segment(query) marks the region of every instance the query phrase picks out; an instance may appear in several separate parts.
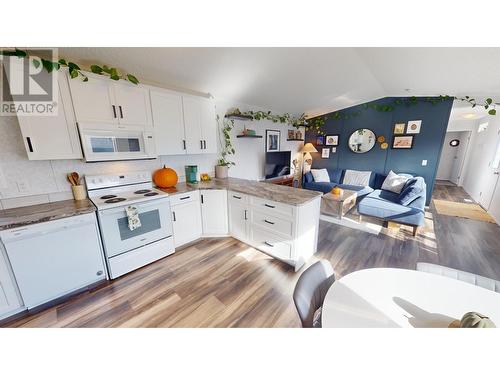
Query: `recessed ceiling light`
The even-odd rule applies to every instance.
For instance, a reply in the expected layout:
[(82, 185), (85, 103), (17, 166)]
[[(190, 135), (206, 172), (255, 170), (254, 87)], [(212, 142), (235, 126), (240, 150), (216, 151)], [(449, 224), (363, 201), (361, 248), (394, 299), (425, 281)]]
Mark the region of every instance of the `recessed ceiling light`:
[(472, 119), (476, 117), (477, 116), (473, 113), (468, 113), (461, 116), (468, 119)]

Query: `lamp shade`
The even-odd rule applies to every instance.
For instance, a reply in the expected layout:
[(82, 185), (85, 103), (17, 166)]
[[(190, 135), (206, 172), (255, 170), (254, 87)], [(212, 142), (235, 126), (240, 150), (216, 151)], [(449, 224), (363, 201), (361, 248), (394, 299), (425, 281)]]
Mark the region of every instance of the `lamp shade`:
[(301, 148), (300, 152), (304, 153), (309, 152), (318, 152), (315, 147), (314, 147), (312, 143), (307, 143)]

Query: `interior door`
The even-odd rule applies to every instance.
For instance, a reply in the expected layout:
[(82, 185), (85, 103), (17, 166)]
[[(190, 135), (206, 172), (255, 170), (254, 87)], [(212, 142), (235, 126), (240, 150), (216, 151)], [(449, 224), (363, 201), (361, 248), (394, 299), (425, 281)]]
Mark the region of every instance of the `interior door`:
[(186, 149), (187, 154), (198, 154), (203, 153), (203, 139), (201, 123), (202, 109), (201, 103), (199, 98), (188, 96), (183, 96), (183, 109), (185, 129)]
[(489, 210), (492, 202), (493, 196), (499, 180), (500, 170), (500, 121), (497, 121), (496, 124), (489, 124), (493, 125), (489, 133), (490, 137), (489, 136), (485, 143), (485, 147), (482, 151), (484, 155), (484, 163), (488, 164), (482, 169), (485, 172), (481, 182), (481, 190), (479, 200), (480, 205), (487, 210)]
[(175, 155), (186, 154), (183, 110), (182, 103), (182, 96), (178, 94), (166, 91), (150, 91), (154, 130), (156, 141), (156, 149), (158, 155)]
[(459, 133), (459, 137), (458, 138), (460, 142), (459, 146), (457, 147), (457, 151), (452, 168), (450, 177), (450, 181), (456, 184), (456, 185), (460, 185), (461, 179), (462, 170), (464, 165), (465, 159), (469, 144), (471, 131), (464, 131)]
[(118, 115), (120, 125), (136, 126), (141, 127), (151, 127), (151, 121), (149, 95), (149, 91), (145, 88), (124, 82), (114, 83), (114, 91), (117, 109), (117, 117)]
[(113, 83), (108, 79), (95, 78), (89, 75), (87, 83), (83, 81), (80, 77), (69, 79), (70, 88), (77, 122), (88, 122), (108, 124), (112, 125), (118, 123), (118, 114), (114, 96)]
[(215, 111), (215, 106), (213, 100), (207, 99), (201, 99), (201, 116), (202, 136), (204, 144), (203, 153), (217, 153), (217, 143), (218, 137), (217, 130), (218, 132)]

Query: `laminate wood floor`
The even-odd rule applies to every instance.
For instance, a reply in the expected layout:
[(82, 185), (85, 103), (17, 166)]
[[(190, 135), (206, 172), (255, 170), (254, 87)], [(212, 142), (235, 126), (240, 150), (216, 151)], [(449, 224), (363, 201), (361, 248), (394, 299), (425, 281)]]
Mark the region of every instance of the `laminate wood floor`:
[[(90, 292), (86, 292), (54, 307), (10, 323), (9, 327), (300, 327), (292, 299), (293, 289), (300, 272), (294, 273), (291, 268), (232, 238), (204, 239), (181, 250), (170, 256), (118, 279)], [(311, 262), (321, 258), (331, 262), (338, 277), (363, 268), (380, 267), (394, 267), (414, 269), (419, 261), (436, 263), (500, 279), (500, 227), (494, 224), (436, 214), (432, 204), (428, 209), (425, 229), (414, 238), (410, 228), (402, 226), (399, 230), (385, 229), (383, 233), (375, 235), (321, 221), (318, 251)], [(444, 199), (463, 199), (464, 192), (453, 186), (436, 185), (434, 196)]]

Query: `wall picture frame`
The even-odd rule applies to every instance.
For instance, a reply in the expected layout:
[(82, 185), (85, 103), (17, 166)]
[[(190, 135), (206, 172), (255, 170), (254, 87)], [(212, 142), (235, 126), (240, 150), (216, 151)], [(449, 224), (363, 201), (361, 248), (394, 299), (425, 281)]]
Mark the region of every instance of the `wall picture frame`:
[(317, 135), (319, 136), (316, 136), (316, 145), (319, 146), (323, 146), (325, 143), (325, 137), (321, 135)]
[(279, 130), (266, 130), (266, 152), (276, 152), (280, 151), (280, 137), (281, 135)]
[(339, 135), (327, 135), (326, 134), (325, 145), (330, 146), (337, 146), (338, 144), (339, 139)]
[(331, 153), (336, 153), (337, 149), (336, 147), (332, 147), (331, 149)]
[(320, 156), (324, 159), (326, 159), (330, 157), (330, 148), (323, 148), (322, 151), (322, 155)]
[(288, 130), (288, 138), (289, 140), (293, 140), (297, 139), (296, 136), (296, 134), (294, 130)]
[(420, 133), (422, 121), (420, 120), (411, 120), (413, 121), (409, 121), (406, 129), (406, 133), (409, 134), (418, 134)]
[(394, 136), (393, 139), (392, 145), (392, 149), (412, 149), (413, 147), (414, 136), (404, 135), (402, 136)]
[(401, 135), (405, 134), (406, 127), (406, 123), (396, 123), (394, 126), (393, 134), (396, 135)]

